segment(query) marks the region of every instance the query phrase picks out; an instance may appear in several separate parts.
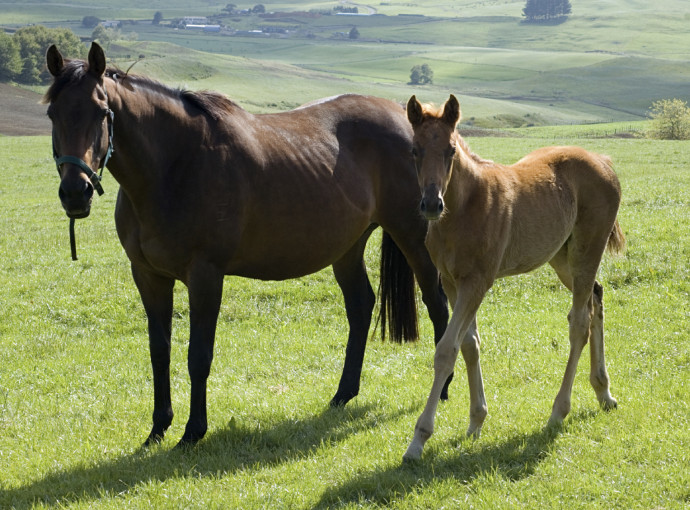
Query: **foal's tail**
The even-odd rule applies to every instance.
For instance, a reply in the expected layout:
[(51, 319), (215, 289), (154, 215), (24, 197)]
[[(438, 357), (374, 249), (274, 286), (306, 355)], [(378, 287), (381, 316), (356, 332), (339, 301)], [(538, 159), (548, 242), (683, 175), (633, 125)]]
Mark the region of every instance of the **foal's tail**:
[(622, 254), (624, 251), (626, 243), (626, 239), (621, 227), (617, 219), (616, 219), (612, 230), (609, 237), (607, 245), (607, 250), (610, 254), (615, 255)]
[(380, 270), (380, 283), (379, 290), (380, 310), (378, 320), (381, 324), (381, 338), (385, 340), (387, 322), (391, 339), (399, 343), (417, 340), (419, 336), (415, 292), (415, 278), (412, 270), (403, 254), (390, 235), (384, 231), (382, 238)]

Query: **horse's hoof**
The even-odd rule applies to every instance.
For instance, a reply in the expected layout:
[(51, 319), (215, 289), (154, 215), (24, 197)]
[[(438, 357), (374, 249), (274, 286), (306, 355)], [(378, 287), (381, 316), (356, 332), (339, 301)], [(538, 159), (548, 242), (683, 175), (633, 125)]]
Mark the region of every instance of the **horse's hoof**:
[(163, 440), (165, 435), (161, 434), (157, 434), (151, 433), (147, 438), (143, 444), (142, 447), (147, 448), (155, 445), (159, 445)]
[(357, 395), (352, 395), (344, 396), (337, 394), (330, 400), (329, 406), (332, 408), (338, 408), (343, 407), (351, 400)]

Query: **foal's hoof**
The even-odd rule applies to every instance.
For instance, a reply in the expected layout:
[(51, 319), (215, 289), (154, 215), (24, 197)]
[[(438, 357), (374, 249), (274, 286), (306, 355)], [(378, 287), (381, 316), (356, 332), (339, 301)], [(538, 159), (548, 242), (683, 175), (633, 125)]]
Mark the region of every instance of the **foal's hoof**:
[(415, 463), (421, 460), (423, 448), (415, 445), (411, 444), (403, 456), (402, 461), (407, 464)]
[(605, 411), (609, 411), (617, 408), (617, 401), (613, 398), (611, 398), (601, 402), (601, 406)]

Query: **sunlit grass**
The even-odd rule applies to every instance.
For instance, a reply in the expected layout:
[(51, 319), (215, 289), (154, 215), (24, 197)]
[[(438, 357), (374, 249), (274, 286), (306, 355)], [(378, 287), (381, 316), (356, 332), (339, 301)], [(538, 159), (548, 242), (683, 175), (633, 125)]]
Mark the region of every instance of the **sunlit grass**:
[[(67, 221), (57, 199), (57, 178), (50, 154), (50, 138), (0, 138), (0, 287), (0, 507), (141, 508), (334, 508), (376, 507), (409, 508), (473, 507), (680, 508), (689, 503), (690, 410), (686, 394), (690, 381), (689, 318), (690, 147), (687, 143), (640, 140), (575, 140), (587, 148), (612, 155), (624, 189), (620, 221), (629, 240), (625, 257), (605, 259), (599, 276), (605, 290), (607, 359), (618, 410), (601, 412), (588, 382), (588, 355), (583, 356), (573, 392), (573, 409), (561, 432), (543, 428), (565, 367), (568, 350), (567, 327), (568, 295), (548, 268), (495, 284), (478, 315), (489, 416), (479, 441), (464, 439), (469, 404), (463, 362), (459, 362), (450, 401), (440, 406), (436, 431), (418, 464), (401, 465), (401, 458), (431, 385), (433, 352), (429, 320), (421, 312), (423, 341), (415, 345), (399, 346), (372, 341), (368, 345), (360, 395), (343, 409), (328, 409), (342, 366), (347, 328), (341, 296), (329, 268), (310, 277), (278, 283), (227, 277), (208, 392), (209, 434), (196, 448), (186, 452), (172, 449), (182, 434), (188, 412), (189, 382), (186, 365), (188, 302), (184, 285), (176, 286), (171, 380), (176, 417), (163, 444), (146, 451), (139, 448), (151, 425), (152, 393), (145, 317), (129, 273), (129, 264), (117, 240), (112, 217), (117, 186), (109, 174), (105, 179), (106, 196), (97, 198), (90, 218), (77, 222), (78, 262), (69, 260)], [(540, 145), (574, 141), (554, 136), (543, 138), (469, 138), (473, 151), (508, 164)], [(376, 286), (378, 236), (371, 241), (367, 260)]]

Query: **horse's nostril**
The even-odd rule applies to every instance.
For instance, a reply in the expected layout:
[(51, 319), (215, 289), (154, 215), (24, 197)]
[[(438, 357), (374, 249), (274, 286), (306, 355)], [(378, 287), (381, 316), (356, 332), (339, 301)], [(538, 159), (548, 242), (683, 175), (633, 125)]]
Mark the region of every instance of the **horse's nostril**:
[(443, 200), (440, 200), (438, 204), (438, 212), (441, 213), (443, 212), (444, 208), (444, 204)]
[(426, 212), (427, 208), (426, 201), (425, 199), (422, 199), (419, 206), (421, 212)]
[(92, 182), (87, 182), (84, 191), (84, 199), (88, 201), (92, 199), (94, 191), (94, 186), (90, 183)]

